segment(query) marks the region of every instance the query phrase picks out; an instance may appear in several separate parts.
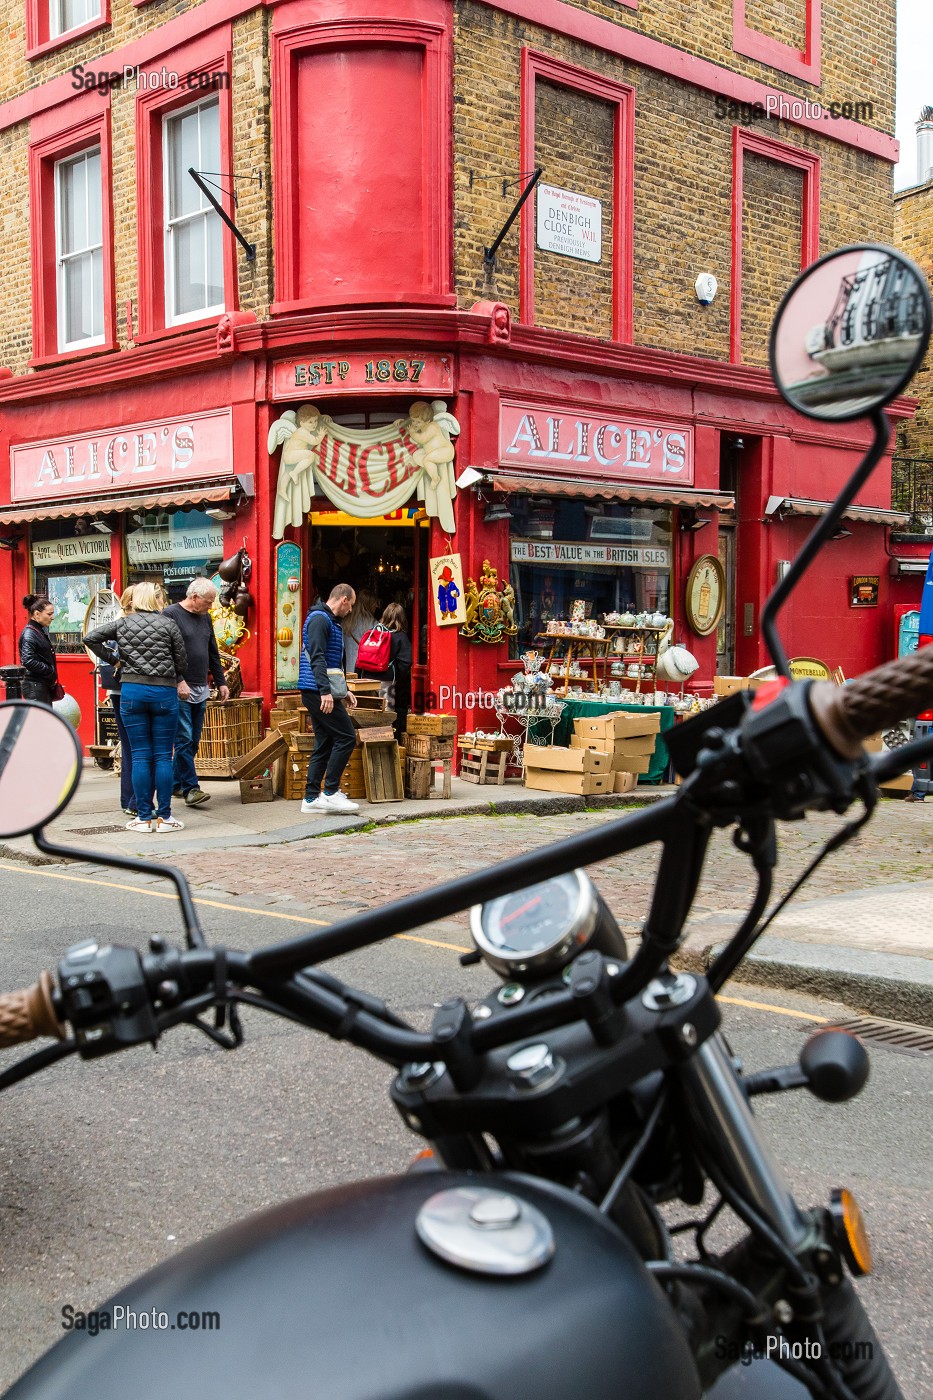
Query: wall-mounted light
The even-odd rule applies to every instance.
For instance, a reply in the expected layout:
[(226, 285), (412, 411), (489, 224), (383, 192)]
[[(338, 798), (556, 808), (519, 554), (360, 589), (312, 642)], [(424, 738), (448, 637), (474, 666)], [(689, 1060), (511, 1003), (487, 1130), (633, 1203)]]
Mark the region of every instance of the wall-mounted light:
[(90, 525), (93, 530), (105, 535), (111, 535), (113, 532), (111, 526), (104, 520), (100, 518), (91, 520)]
[(456, 480), (456, 486), (460, 489), (464, 489), (483, 481), (483, 473), (472, 466), (467, 466), (461, 473)]
[(851, 536), (853, 532), (843, 527), (841, 527), (829, 537), (831, 541), (837, 541)]
[(679, 520), (679, 530), (683, 532), (692, 532), (700, 530), (711, 522), (711, 517), (706, 517), (698, 516), (695, 510), (690, 509), (680, 511)]
[(776, 566), (776, 572), (777, 582), (780, 583), (787, 575), (791, 568), (791, 561), (782, 559), (777, 561)]
[(219, 521), (223, 521), (231, 519), (235, 517), (235, 511), (218, 507), (206, 508), (204, 512), (209, 518)]
[(13, 530), (9, 536), (0, 536), (0, 548), (11, 551), (16, 550), (23, 538), (23, 534), (17, 530)]
[(501, 521), (513, 519), (506, 503), (493, 501), (488, 504), (484, 516), (484, 523), (489, 524)]

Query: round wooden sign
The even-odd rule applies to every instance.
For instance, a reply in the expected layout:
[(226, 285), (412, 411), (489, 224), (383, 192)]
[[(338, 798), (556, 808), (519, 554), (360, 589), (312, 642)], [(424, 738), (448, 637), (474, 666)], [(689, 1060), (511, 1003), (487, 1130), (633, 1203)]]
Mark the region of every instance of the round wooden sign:
[(725, 574), (721, 563), (717, 556), (706, 553), (696, 560), (687, 579), (685, 591), (685, 610), (688, 624), (699, 636), (707, 636), (715, 630), (721, 619), (725, 604)]

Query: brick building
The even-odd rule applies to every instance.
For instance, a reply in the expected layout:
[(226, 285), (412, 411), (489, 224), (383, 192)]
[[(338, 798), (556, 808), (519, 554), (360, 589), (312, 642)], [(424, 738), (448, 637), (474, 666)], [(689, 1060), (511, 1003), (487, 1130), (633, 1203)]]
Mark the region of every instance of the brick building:
[[(253, 560), (251, 634), (240, 650), (247, 687), (268, 695), (294, 684), (298, 618), (317, 585), (343, 578), (411, 607), (418, 690), (483, 726), (493, 718), (472, 700), (502, 684), (544, 621), (582, 598), (590, 610), (660, 610), (701, 661), (697, 688), (709, 690), (715, 670), (746, 672), (765, 662), (757, 619), (779, 569), (856, 463), (868, 431), (802, 420), (779, 401), (766, 370), (768, 328), (779, 297), (801, 267), (838, 244), (892, 238), (895, 0), (855, 7), (838, 0), (713, 0), (700, 7), (677, 0), (374, 0), (361, 20), (348, 0), (174, 0), (2, 0), (5, 60), (0, 85), (0, 150), (7, 181), (1, 221), (8, 268), (0, 314), (0, 428), (12, 471), (0, 490), (0, 661), (13, 660), (21, 595), (34, 585), (53, 590), (64, 680), (91, 713), (91, 684), (76, 635), (81, 607), (98, 585), (160, 576), (172, 592), (245, 544)], [(890, 461), (878, 470), (785, 626), (788, 649), (857, 672), (887, 656), (899, 581), (889, 577)], [(488, 559), (515, 586), (517, 635), (510, 644), (472, 645), (437, 614), (428, 561), (457, 552), (467, 579)], [(713, 554), (723, 565), (725, 612), (711, 631), (685, 605), (685, 585), (695, 561)], [(849, 611), (848, 578), (880, 575), (879, 607)], [(491, 258), (485, 256), (537, 169), (542, 177)]]

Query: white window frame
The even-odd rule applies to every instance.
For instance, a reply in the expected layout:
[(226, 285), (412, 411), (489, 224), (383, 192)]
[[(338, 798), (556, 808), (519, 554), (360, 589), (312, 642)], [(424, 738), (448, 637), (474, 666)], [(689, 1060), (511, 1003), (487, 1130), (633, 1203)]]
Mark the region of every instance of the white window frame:
[(49, 0), (49, 30), (50, 38), (57, 38), (72, 31), (83, 27), (102, 17), (102, 0), (85, 0), (88, 7), (94, 11), (73, 25), (65, 27), (64, 18), (65, 0)]
[[(54, 168), (57, 344), (60, 354), (73, 349), (103, 344), (105, 340), (106, 324), (104, 293), (103, 203), (103, 177), (101, 147), (97, 145), (57, 161)], [(86, 242), (83, 247), (64, 251), (64, 206), (62, 184), (66, 167), (76, 167), (83, 164), (86, 193), (89, 197), (93, 189), (87, 182), (87, 164), (89, 159), (96, 156), (99, 162), (101, 178), (96, 184), (96, 193), (100, 203), (101, 240), (97, 243)], [(90, 258), (92, 269), (92, 297), (99, 300), (100, 319), (102, 328), (99, 334), (72, 340), (66, 339), (67, 314), (67, 291), (64, 273), (66, 264)], [(94, 273), (94, 254), (100, 251), (99, 274)], [(91, 204), (88, 197), (86, 207)]]
[[(223, 260), (223, 240), (221, 236), (221, 253), (220, 284), (222, 293), (220, 302), (187, 312), (176, 313), (174, 303), (175, 271), (175, 241), (173, 235), (174, 229), (200, 221), (205, 234), (210, 220), (220, 218), (199, 189), (200, 208), (195, 213), (172, 218), (170, 208), (171, 123), (194, 111), (213, 108), (217, 115), (218, 133), (221, 116), (219, 99), (209, 98), (166, 113), (163, 119), (162, 143), (163, 161), (164, 263), (165, 325), (170, 326), (180, 325), (222, 313), (226, 308), (226, 293)], [(199, 153), (198, 168), (204, 168), (200, 157), (201, 131), (199, 122)], [(205, 247), (205, 267), (207, 259)]]

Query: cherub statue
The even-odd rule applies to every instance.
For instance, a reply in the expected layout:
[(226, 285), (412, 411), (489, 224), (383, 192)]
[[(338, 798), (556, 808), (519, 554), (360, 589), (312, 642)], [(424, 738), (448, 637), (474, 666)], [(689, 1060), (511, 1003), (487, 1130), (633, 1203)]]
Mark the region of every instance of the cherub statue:
[(460, 434), (460, 426), (456, 418), (448, 412), (445, 401), (437, 400), (430, 402), (416, 401), (410, 407), (405, 432), (418, 446), (411, 459), (424, 470), (418, 485), (418, 498), (424, 502), (428, 514), (437, 518), (443, 530), (452, 535), (456, 528), (453, 512), (453, 501), (456, 490), (453, 469), (455, 449), (450, 437)]
[(285, 443), (281, 456), (276, 492), (272, 538), (281, 539), (286, 525), (301, 526), (315, 493), (313, 470), (317, 457), (316, 450), (326, 436), (331, 420), (312, 404), (305, 404), (296, 412), (288, 409), (270, 427), (267, 444), (270, 454), (281, 444)]

